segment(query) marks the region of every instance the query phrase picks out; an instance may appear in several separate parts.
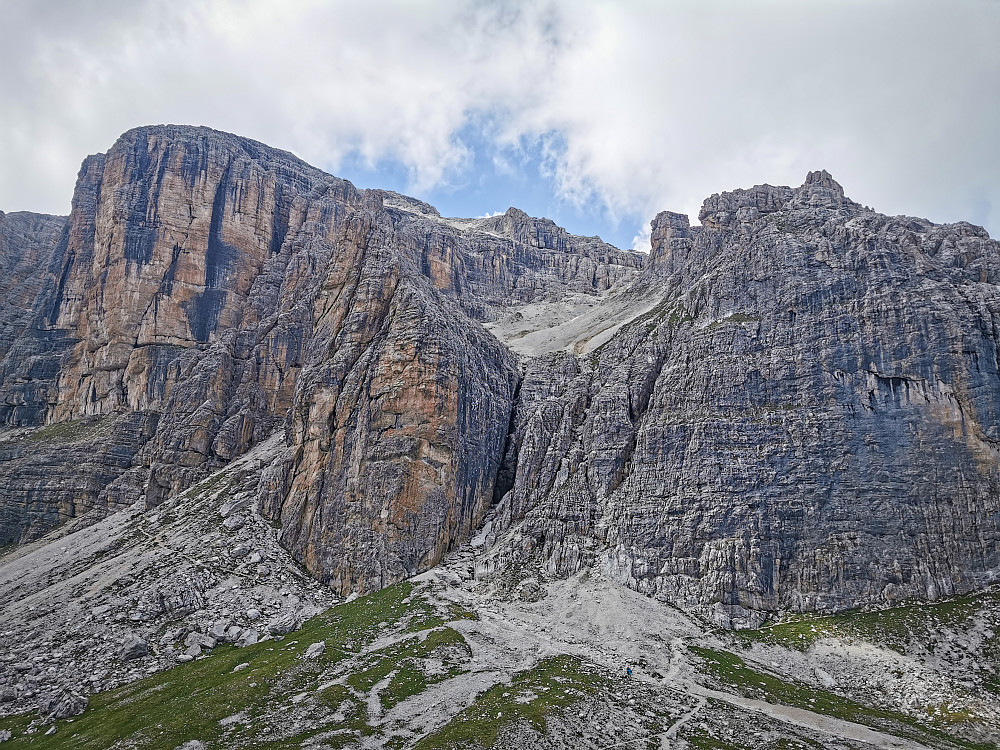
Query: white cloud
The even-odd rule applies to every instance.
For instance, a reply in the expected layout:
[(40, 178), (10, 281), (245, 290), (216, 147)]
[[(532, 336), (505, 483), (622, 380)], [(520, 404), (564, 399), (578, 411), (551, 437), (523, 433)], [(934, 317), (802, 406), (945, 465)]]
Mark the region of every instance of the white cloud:
[[(809, 169), (828, 168), (854, 198), (884, 211), (924, 215), (937, 221), (971, 219), (1000, 234), (1000, 107), (995, 92), (1000, 76), (1000, 48), (992, 37), (1000, 22), (1000, 4), (992, 0), (828, 0), (678, 0), (672, 3), (558, 0), (531, 2), (280, 2), (226, 0), (209, 4), (165, 0), (43, 3), (15, 0), (7, 10), (8, 45), (0, 50), (0, 208), (66, 212), (76, 166), (84, 154), (107, 149), (119, 133), (140, 123), (175, 122), (212, 125), (286, 148), (333, 172), (352, 153), (373, 164), (394, 159), (407, 167), (414, 192), (459, 181), (483, 139), (514, 153), (525, 143), (540, 145), (546, 171), (560, 197), (583, 204), (602, 202), (611, 216), (653, 215), (664, 208), (696, 214), (702, 198), (713, 192), (763, 182), (798, 184)], [(491, 125), (478, 139), (462, 138), (463, 128), (484, 120)]]

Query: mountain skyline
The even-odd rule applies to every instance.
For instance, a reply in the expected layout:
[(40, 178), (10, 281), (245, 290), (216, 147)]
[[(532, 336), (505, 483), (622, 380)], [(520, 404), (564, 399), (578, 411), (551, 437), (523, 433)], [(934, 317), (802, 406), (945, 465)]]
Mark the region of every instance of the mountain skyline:
[(453, 216), (490, 216), (513, 205), (534, 216), (547, 216), (577, 234), (599, 236), (621, 248), (647, 248), (649, 221), (664, 208), (695, 215), (703, 197), (725, 185), (794, 184), (808, 170), (827, 169), (850, 187), (857, 200), (892, 214), (911, 213), (939, 222), (968, 220), (1000, 235), (998, 182), (1000, 110), (990, 92), (1000, 78), (1000, 53), (991, 38), (1000, 24), (1000, 4), (991, 0), (861, 3), (570, 3), (557, 0), (528, 3), (299, 3), (289, 10), (264, 0), (210, 4), (102, 1), (40, 5), (20, 0), (7, 5), (8, 43), (0, 53), (0, 163), (0, 207), (66, 214), (79, 154), (100, 152), (120, 133), (139, 124), (202, 124), (281, 147), (361, 187), (379, 187), (417, 196)]

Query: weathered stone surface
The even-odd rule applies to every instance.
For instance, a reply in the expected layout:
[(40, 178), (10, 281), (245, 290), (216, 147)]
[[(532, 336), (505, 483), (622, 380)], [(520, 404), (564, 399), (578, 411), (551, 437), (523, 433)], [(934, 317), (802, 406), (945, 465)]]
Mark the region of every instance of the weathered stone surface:
[(324, 641), (311, 643), (303, 653), (302, 658), (306, 660), (317, 659), (325, 652), (326, 645)]
[[(358, 190), (274, 148), (204, 128), (160, 126), (129, 131), (108, 152), (84, 161), (69, 219), (35, 220), (35, 254), (54, 244), (41, 332), (57, 343), (41, 418), (56, 423), (122, 413), (146, 415), (150, 427), (109, 472), (94, 480), (93, 499), (55, 502), (33, 522), (18, 497), (0, 505), (14, 521), (10, 539), (30, 538), (62, 520), (96, 508), (102, 513), (142, 500), (151, 508), (257, 444), (287, 421), (290, 448), (266, 473), (260, 488), (262, 509), (282, 525), (282, 539), (310, 570), (342, 591), (373, 589), (434, 564), (448, 548), (468, 537), (490, 503), (518, 377), (516, 359), (476, 322), (494, 320), (512, 306), (568, 293), (595, 296), (639, 272), (641, 257), (590, 238), (573, 237), (547, 220), (533, 219), (514, 209), (494, 219), (448, 220), (426, 205), (393, 193)], [(11, 486), (24, 487), (23, 467), (10, 465)], [(227, 529), (238, 530), (241, 517), (226, 505)]]
[(38, 425), (44, 420), (58, 368), (59, 356), (72, 342), (65, 331), (47, 331), (46, 321), (57, 287), (59, 266), (66, 248), (68, 229), (66, 218), (20, 212), (7, 214), (0, 212), (0, 426)]
[(188, 634), (184, 641), (184, 645), (188, 647), (198, 646), (207, 649), (212, 649), (217, 645), (217, 641), (212, 635), (201, 633), (196, 631)]
[(528, 555), (559, 576), (596, 562), (638, 590), (681, 604), (705, 607), (724, 624), (747, 624), (778, 608), (831, 610), (916, 597), (931, 599), (984, 586), (1000, 575), (1000, 388), (997, 337), (1000, 326), (1000, 246), (977, 227), (880, 216), (849, 201), (827, 173), (811, 173), (801, 189), (761, 187), (711, 197), (700, 212), (703, 227), (692, 227), (679, 215), (662, 213), (653, 226), (653, 251), (644, 284), (655, 278), (663, 296), (657, 307), (625, 327), (592, 358), (552, 357), (532, 361), (522, 384), (504, 472), (511, 486), (491, 520), (494, 540), (501, 541), (480, 568), (486, 572)]
[(0, 435), (0, 545), (35, 538), (57, 525), (92, 511), (103, 512), (121, 507), (108, 499), (107, 486), (133, 465), (137, 453), (154, 432), (157, 420), (155, 414), (131, 412), (119, 415), (113, 414), (54, 424), (29, 432), (16, 429)]
[(74, 692), (66, 690), (47, 698), (40, 702), (38, 710), (40, 717), (47, 722), (58, 719), (64, 719), (80, 715), (85, 711), (89, 702), (86, 697)]
[[(298, 561), (339, 593), (370, 590), (431, 567), (488, 519), (480, 573), (537, 563), (549, 575), (566, 575), (594, 562), (639, 591), (709, 611), (722, 624), (753, 622), (774, 609), (829, 609), (966, 591), (997, 579), (1000, 566), (999, 246), (979, 228), (881, 216), (852, 202), (827, 172), (812, 172), (799, 188), (762, 186), (710, 196), (693, 228), (686, 216), (664, 212), (654, 220), (649, 260), (517, 211), (482, 219), (447, 219), (419, 201), (381, 190), (362, 191), (265, 145), (203, 128), (160, 126), (129, 131), (105, 154), (85, 160), (69, 218), (0, 214), (0, 289), (12, 299), (0, 312), (0, 508), (0, 544), (29, 539), (77, 515), (159, 505), (282, 430), (286, 439), (258, 461), (251, 485), (228, 489), (214, 511), (227, 555), (257, 581), (273, 574), (268, 560), (254, 559), (245, 524), (263, 514)], [(134, 623), (193, 612), (204, 602), (197, 583), (148, 590), (127, 614)], [(532, 336), (549, 314), (560, 316), (561, 336), (520, 349), (520, 361), (498, 337)]]
[(351, 222), (317, 300), (316, 332), (298, 386), (292, 416), (292, 439), (297, 451), (291, 481), (281, 509), (282, 540), (338, 591), (370, 590), (432, 566), (449, 547), (469, 536), (490, 502), (517, 380), (515, 359), (496, 340), (464, 315), (417, 273), (405, 251), (412, 236), (394, 234), (390, 215), (375, 209)]
[(295, 630), (298, 624), (297, 620), (294, 614), (290, 613), (285, 613), (271, 620), (267, 627), (268, 633), (272, 635), (283, 635)]
[(135, 634), (131, 634), (122, 645), (121, 654), (122, 661), (129, 661), (141, 658), (149, 653), (149, 647), (145, 640)]

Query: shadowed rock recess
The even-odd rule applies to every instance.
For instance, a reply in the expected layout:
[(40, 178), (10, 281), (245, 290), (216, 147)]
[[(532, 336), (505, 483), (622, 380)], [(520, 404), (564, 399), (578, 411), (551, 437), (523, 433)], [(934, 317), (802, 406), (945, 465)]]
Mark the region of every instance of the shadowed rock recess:
[(0, 545), (31, 540), (72, 517), (104, 515), (141, 501), (151, 508), (283, 430), (256, 492), (262, 513), (280, 527), (280, 541), (309, 571), (340, 594), (376, 589), (436, 565), (447, 551), (474, 538), (477, 574), (569, 575), (594, 564), (639, 592), (709, 613), (721, 625), (756, 624), (775, 610), (832, 610), (973, 591), (997, 580), (1000, 568), (1000, 245), (977, 226), (884, 216), (852, 202), (827, 172), (812, 172), (800, 188), (757, 186), (707, 198), (694, 228), (684, 215), (663, 212), (654, 221), (650, 256), (620, 250), (515, 210), (487, 219), (448, 219), (427, 204), (387, 191), (361, 190), (266, 145), (204, 128), (160, 126), (129, 130), (107, 153), (84, 160), (69, 217), (0, 214)]

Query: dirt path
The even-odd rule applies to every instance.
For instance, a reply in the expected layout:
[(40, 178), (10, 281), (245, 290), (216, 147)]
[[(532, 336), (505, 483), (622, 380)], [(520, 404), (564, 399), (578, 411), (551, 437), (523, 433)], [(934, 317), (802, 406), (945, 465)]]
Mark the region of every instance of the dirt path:
[(692, 684), (691, 691), (709, 699), (713, 699), (743, 708), (760, 712), (786, 723), (811, 729), (838, 737), (865, 743), (888, 750), (932, 750), (927, 746), (914, 741), (886, 734), (860, 724), (819, 714), (803, 709), (751, 699), (734, 694), (713, 690)]

